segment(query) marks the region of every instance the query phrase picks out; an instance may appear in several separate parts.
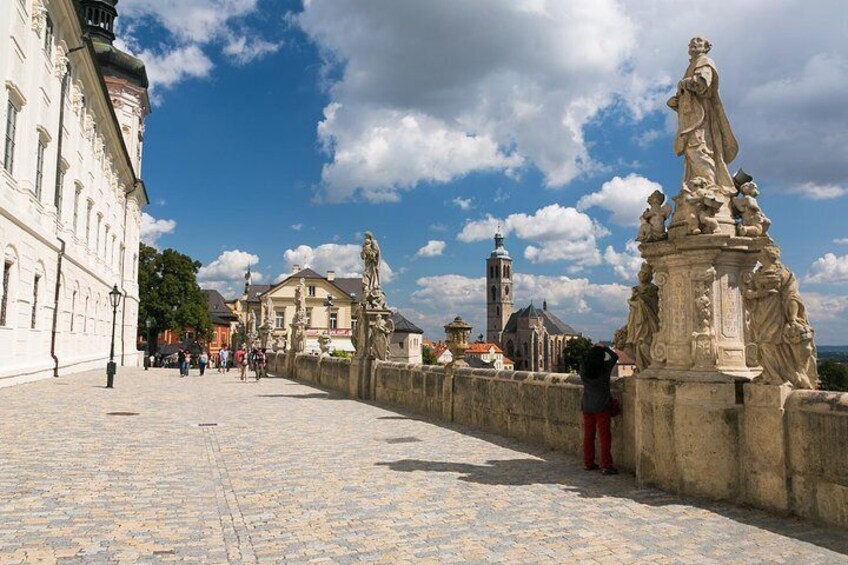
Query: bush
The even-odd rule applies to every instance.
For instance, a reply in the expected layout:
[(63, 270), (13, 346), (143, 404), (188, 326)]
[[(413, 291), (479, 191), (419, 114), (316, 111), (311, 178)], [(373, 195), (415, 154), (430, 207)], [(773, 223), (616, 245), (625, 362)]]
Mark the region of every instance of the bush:
[(848, 392), (848, 366), (833, 360), (828, 360), (818, 364), (818, 372), (821, 383), (820, 390), (844, 392)]

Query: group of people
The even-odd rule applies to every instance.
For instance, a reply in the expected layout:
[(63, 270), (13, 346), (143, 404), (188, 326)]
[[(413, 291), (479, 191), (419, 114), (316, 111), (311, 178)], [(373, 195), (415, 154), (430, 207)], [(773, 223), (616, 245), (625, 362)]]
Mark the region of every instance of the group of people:
[[(265, 349), (255, 347), (248, 353), (240, 346), (231, 357), (229, 349), (223, 348), (214, 355), (210, 355), (208, 351), (201, 351), (195, 358), (200, 377), (204, 375), (207, 368), (212, 364), (216, 365), (218, 374), (228, 372), (233, 365), (238, 368), (241, 381), (246, 380), (248, 370), (253, 371), (256, 381), (267, 375), (267, 354)], [(192, 359), (191, 353), (185, 349), (179, 349), (176, 355), (177, 366), (181, 378), (189, 376)]]

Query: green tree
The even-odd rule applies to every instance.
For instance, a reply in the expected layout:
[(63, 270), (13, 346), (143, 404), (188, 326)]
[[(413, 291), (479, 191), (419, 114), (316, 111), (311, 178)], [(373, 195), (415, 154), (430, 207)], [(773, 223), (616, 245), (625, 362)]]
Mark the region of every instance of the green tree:
[(579, 336), (567, 341), (561, 358), (559, 370), (566, 373), (576, 372), (587, 353), (593, 344), (590, 340), (581, 336)]
[(430, 347), (426, 346), (422, 348), (422, 363), (425, 365), (433, 365), (437, 364), (436, 356)]
[(149, 318), (152, 322), (150, 331), (151, 335), (156, 335), (160, 332), (168, 329), (179, 332), (186, 330), (193, 330), (198, 338), (206, 338), (211, 334), (212, 326), (209, 316), (207, 298), (198, 285), (196, 274), (202, 263), (172, 249), (161, 251), (141, 243), (139, 258), (139, 333), (147, 333), (145, 322)]
[(848, 367), (844, 364), (840, 363), (835, 360), (826, 360), (818, 365), (818, 373), (821, 384), (821, 390), (831, 391), (848, 392)]

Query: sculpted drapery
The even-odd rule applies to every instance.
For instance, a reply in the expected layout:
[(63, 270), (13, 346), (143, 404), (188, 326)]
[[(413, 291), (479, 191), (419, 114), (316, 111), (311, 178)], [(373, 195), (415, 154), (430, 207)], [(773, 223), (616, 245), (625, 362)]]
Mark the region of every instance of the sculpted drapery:
[(738, 145), (724, 111), (718, 90), (719, 76), (714, 62), (706, 55), (712, 47), (708, 41), (696, 36), (689, 43), (690, 63), (679, 85), (676, 93), (667, 104), (678, 113), (678, 128), (674, 143), (674, 151), (678, 156), (683, 155), (685, 160), (683, 185), (697, 177), (705, 179), (709, 185), (719, 185), (729, 194), (736, 191), (727, 166), (738, 154)]
[(644, 263), (638, 275), (639, 284), (633, 287), (631, 297), (628, 301), (629, 311), (626, 333), (625, 343), (629, 351), (632, 351), (636, 361), (637, 369), (641, 371), (649, 367), (651, 362), (650, 352), (654, 335), (659, 331), (659, 296), (657, 286), (651, 282), (653, 277), (653, 271), (648, 264)]

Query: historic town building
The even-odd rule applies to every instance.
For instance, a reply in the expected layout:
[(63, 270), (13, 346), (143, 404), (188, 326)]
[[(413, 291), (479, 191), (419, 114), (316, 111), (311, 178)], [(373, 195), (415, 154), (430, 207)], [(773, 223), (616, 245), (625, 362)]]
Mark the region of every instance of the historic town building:
[(561, 371), (562, 354), (568, 340), (578, 336), (577, 332), (547, 309), (547, 303), (543, 302), (542, 310), (532, 304), (514, 313), (514, 292), (512, 259), (504, 246), (504, 236), (498, 232), (495, 236), (495, 248), (486, 261), (487, 315), (487, 341), (499, 346), (508, 358), (514, 360), (515, 370), (548, 371)]
[(141, 210), (149, 201), (140, 177), (144, 120), (149, 111), (144, 63), (113, 47), (117, 0), (10, 0), (0, 3), (0, 126), (3, 130), (0, 187), (0, 349), (4, 355), (0, 378), (34, 379), (106, 366), (112, 330), (112, 309), (108, 295), (114, 285), (121, 293), (117, 314), (115, 353), (118, 364), (135, 365), (141, 360), (136, 348), (138, 300), (137, 271)]
[(422, 364), (423, 330), (410, 321), (398, 312), (396, 311), (392, 313), (392, 320), (394, 327), (394, 331), (391, 338), (389, 346), (389, 360), (392, 361), (413, 364)]
[(334, 271), (328, 271), (324, 276), (309, 268), (301, 269), (295, 265), (290, 275), (274, 285), (268, 285), (266, 289), (256, 293), (255, 285), (251, 285), (246, 307), (255, 314), (257, 326), (262, 325), (264, 312), (261, 306), (269, 296), (274, 308), (272, 342), (273, 344), (284, 331), (289, 332), (295, 312), (295, 289), (303, 278), (306, 289), (305, 297), (307, 326), (306, 331), (306, 351), (316, 353), (320, 350), (318, 338), (324, 331), (328, 332), (332, 340), (330, 349), (352, 352), (354, 349), (351, 341), (352, 325), (352, 312), (356, 298), (361, 291), (362, 283), (361, 278), (336, 278)]

